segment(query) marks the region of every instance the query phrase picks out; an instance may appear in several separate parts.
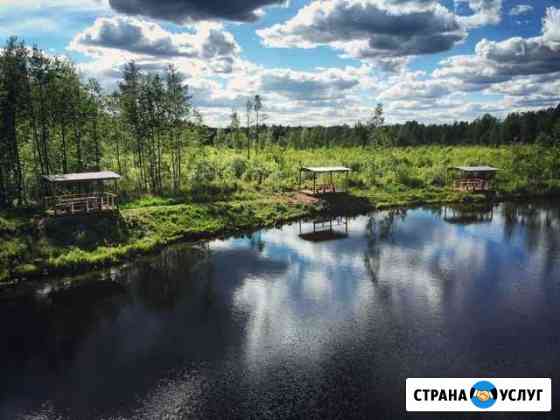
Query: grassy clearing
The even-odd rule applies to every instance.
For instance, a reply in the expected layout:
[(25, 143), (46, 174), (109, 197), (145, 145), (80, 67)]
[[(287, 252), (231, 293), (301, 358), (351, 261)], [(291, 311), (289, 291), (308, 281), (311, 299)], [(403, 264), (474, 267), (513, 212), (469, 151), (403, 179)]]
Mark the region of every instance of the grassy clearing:
[[(501, 168), (495, 184), (498, 199), (515, 198), (560, 193), (560, 150), (537, 146), (483, 147), (428, 147), (381, 149), (342, 148), (307, 150), (283, 150), (270, 148), (248, 161), (242, 151), (228, 150), (218, 153), (214, 150), (203, 153), (192, 167), (185, 168), (191, 187), (174, 196), (162, 197), (138, 197), (125, 202), (118, 217), (84, 217), (45, 219), (32, 210), (0, 214), (0, 281), (63, 272), (79, 272), (87, 268), (111, 265), (160, 248), (176, 241), (209, 238), (263, 227), (304, 216), (327, 212), (338, 213), (357, 213), (376, 208), (484, 200), (484, 196), (458, 194), (450, 190), (447, 167), (457, 165), (491, 165)], [(354, 170), (348, 178), (340, 177), (338, 184), (348, 191), (348, 195), (315, 204), (300, 204), (290, 195), (298, 186), (299, 168), (302, 164), (311, 165), (342, 164)]]

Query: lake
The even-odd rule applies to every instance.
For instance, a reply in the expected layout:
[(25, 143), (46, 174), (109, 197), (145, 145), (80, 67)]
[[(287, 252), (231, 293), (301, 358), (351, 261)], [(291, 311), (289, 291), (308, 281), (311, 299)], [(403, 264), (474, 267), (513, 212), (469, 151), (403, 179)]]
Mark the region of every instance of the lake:
[(0, 297), (0, 419), (179, 418), (404, 418), (406, 377), (552, 377), (553, 400), (560, 399), (560, 333), (560, 203), (506, 204), (471, 211), (449, 208), (426, 208), (379, 212), (350, 219), (308, 221), (255, 233), (246, 237), (215, 241), (195, 246), (178, 245), (119, 269), (113, 269), (76, 279), (55, 279)]

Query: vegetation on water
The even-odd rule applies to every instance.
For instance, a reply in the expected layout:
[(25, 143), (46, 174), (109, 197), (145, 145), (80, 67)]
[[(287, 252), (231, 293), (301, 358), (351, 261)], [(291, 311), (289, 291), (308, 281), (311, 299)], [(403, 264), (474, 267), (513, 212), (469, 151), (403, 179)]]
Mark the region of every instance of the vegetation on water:
[[(258, 95), (247, 102), (243, 116), (233, 111), (228, 128), (208, 128), (193, 105), (182, 76), (171, 66), (164, 74), (143, 72), (135, 63), (129, 63), (115, 92), (105, 93), (95, 80), (83, 81), (71, 62), (47, 56), (37, 48), (31, 49), (11, 38), (0, 55), (0, 281), (114, 263), (182, 239), (194, 239), (259, 227), (319, 212), (364, 211), (373, 207), (462, 201), (466, 196), (449, 190), (449, 165), (491, 165), (500, 168), (495, 185), (497, 198), (560, 193), (560, 108), (511, 115), (502, 121), (488, 115), (475, 121), (445, 125), (425, 125), (414, 122), (389, 126), (384, 123), (383, 106), (377, 106), (368, 122), (356, 122), (355, 126), (315, 127), (285, 127), (265, 125), (266, 100)], [(39, 208), (42, 175), (96, 170), (113, 169), (123, 176), (120, 186), (122, 205), (118, 217), (46, 219)], [(348, 194), (342, 198), (316, 202), (302, 200), (294, 193), (299, 187), (299, 168), (303, 165), (342, 164), (353, 169), (348, 178), (342, 177), (336, 181)]]

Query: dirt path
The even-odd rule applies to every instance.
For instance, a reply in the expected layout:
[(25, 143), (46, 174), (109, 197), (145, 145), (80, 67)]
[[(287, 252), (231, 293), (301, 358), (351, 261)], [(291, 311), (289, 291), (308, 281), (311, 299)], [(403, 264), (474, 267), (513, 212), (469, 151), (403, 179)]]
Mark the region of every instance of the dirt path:
[(315, 204), (319, 202), (319, 198), (301, 192), (297, 192), (292, 194), (287, 197), (287, 202), (290, 204), (296, 204), (311, 205)]

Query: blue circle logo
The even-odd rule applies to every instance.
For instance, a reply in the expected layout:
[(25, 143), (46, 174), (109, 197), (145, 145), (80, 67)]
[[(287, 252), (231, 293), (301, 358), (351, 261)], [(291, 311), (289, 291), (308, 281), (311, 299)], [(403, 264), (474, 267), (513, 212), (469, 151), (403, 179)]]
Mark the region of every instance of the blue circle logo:
[(470, 398), (472, 403), (477, 407), (483, 409), (489, 408), (494, 405), (496, 401), (498, 396), (498, 392), (495, 386), (491, 383), (487, 381), (480, 381), (473, 385), (470, 391)]

